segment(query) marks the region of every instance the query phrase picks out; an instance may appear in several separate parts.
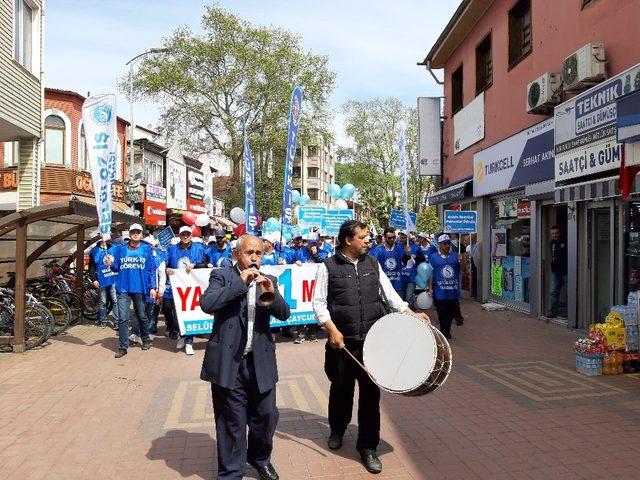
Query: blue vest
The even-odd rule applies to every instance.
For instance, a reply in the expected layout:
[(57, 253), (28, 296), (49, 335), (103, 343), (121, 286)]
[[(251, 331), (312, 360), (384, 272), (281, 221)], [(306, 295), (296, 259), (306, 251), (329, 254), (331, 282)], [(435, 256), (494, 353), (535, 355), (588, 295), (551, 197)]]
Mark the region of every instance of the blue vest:
[(460, 299), (460, 267), (457, 252), (451, 252), (445, 259), (438, 253), (434, 254), (429, 257), (429, 262), (433, 269), (433, 284), (434, 296), (436, 300)]
[[(205, 253), (204, 247), (202, 243), (198, 243), (192, 242), (189, 247), (185, 249), (181, 248), (182, 243), (170, 246), (167, 253), (166, 268), (175, 269), (186, 269), (187, 264), (197, 264), (201, 262)], [(164, 297), (171, 299), (173, 298), (170, 282), (171, 276), (167, 276), (166, 288)]]
[(286, 262), (285, 258), (284, 257), (284, 253), (281, 254), (278, 250), (274, 250), (271, 254), (263, 253), (261, 266), (262, 265), (278, 265), (278, 259), (281, 258)]
[(117, 247), (114, 263), (112, 266), (113, 271), (119, 272), (117, 277), (116, 288), (119, 293), (134, 293), (147, 294), (150, 289), (156, 289), (157, 285), (155, 272), (156, 268), (151, 246), (145, 243), (141, 243), (137, 248), (132, 249), (126, 244)]
[(378, 246), (370, 252), (378, 261), (382, 269), (389, 279), (393, 287), (397, 291), (401, 291), (403, 287), (402, 274), (403, 265), (402, 260), (405, 253), (403, 249), (400, 245), (396, 244), (390, 252), (385, 245)]
[(232, 253), (231, 248), (229, 244), (227, 244), (225, 249), (221, 251), (218, 248), (217, 244), (212, 245), (214, 246), (208, 248), (205, 252), (209, 259), (209, 263), (215, 267), (224, 267), (223, 262), (224, 258), (230, 260), (232, 257)]
[(97, 279), (101, 288), (107, 287), (113, 285), (117, 280), (118, 273), (112, 271), (110, 267), (104, 264), (104, 258), (109, 254), (113, 260), (118, 248), (117, 244), (110, 244), (106, 250), (101, 248), (100, 246), (94, 246), (90, 252), (90, 256), (94, 263), (95, 264)]

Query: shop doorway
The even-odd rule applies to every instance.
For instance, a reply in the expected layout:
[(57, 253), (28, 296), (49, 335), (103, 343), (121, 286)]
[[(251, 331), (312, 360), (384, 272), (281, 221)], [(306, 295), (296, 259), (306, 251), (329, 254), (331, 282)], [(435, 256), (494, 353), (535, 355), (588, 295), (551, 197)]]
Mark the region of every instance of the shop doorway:
[[(551, 231), (552, 227), (559, 227), (561, 242), (566, 250), (567, 246), (567, 205), (543, 205), (542, 210), (542, 233), (541, 235), (542, 243), (541, 247), (542, 251), (542, 315), (546, 316), (551, 313), (552, 301), (551, 293), (553, 284), (552, 263), (551, 238)], [(567, 319), (567, 280), (565, 275), (562, 287), (559, 292), (556, 316), (561, 319)]]

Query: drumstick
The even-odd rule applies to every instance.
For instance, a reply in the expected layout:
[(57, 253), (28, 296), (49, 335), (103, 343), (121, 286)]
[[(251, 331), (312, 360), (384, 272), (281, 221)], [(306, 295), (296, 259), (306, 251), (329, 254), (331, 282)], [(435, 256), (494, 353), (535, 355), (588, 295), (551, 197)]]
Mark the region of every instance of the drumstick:
[(343, 346), (342, 348), (354, 361), (355, 362), (364, 370), (374, 383), (378, 383), (375, 378), (363, 364), (345, 347), (347, 346)]

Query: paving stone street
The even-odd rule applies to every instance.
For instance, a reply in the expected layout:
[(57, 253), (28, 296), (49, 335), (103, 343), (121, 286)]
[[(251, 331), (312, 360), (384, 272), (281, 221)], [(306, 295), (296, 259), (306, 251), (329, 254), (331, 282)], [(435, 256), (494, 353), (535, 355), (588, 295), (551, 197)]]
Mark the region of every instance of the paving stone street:
[[(380, 455), (385, 470), (376, 478), (419, 479), (524, 479), (637, 478), (636, 438), (640, 432), (640, 378), (633, 375), (586, 378), (574, 372), (573, 342), (579, 333), (514, 312), (484, 312), (476, 302), (464, 302), (465, 326), (454, 328), (452, 344), (454, 367), (445, 386), (423, 397), (382, 396), (382, 425)], [(113, 331), (82, 324), (49, 341), (43, 348), (23, 354), (0, 355), (0, 478), (13, 479), (211, 479), (216, 477), (215, 439), (209, 385), (198, 379), (206, 340), (197, 338), (193, 358), (175, 350), (175, 343), (160, 335), (149, 352), (133, 347), (123, 359), (112, 358), (117, 342)], [(323, 372), (324, 340), (314, 343), (279, 342), (277, 350), (280, 378), (277, 395), (281, 416), (276, 434), (273, 462), (282, 479), (324, 478), (357, 479), (373, 477), (362, 468), (355, 447), (356, 426), (351, 424), (342, 449), (330, 452), (326, 446), (328, 382)], [(255, 470), (248, 468), (246, 478), (258, 478)]]

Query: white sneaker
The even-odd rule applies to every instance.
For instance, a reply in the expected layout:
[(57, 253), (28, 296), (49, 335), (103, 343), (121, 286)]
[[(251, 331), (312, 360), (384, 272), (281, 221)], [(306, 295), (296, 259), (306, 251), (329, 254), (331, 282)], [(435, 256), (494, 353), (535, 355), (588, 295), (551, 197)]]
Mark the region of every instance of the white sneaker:
[(185, 346), (185, 338), (180, 337), (177, 341), (176, 345), (176, 349), (178, 349), (179, 350), (184, 348)]
[(129, 341), (134, 344), (138, 343), (141, 344), (142, 342), (141, 337), (137, 336), (139, 335), (131, 334), (129, 337)]
[(185, 344), (185, 353), (188, 355), (192, 355), (194, 354), (194, 350), (192, 345), (191, 344), (187, 344), (186, 346)]

